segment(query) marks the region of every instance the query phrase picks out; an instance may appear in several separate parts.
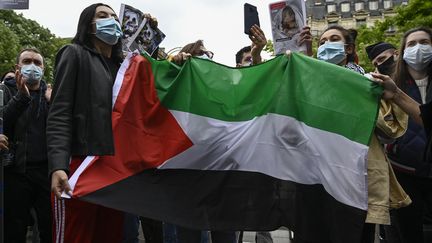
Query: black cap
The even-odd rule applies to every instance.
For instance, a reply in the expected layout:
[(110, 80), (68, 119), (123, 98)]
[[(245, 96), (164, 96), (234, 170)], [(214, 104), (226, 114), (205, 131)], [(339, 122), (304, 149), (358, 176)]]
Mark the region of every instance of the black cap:
[(372, 62), (372, 60), (383, 52), (389, 49), (396, 49), (392, 44), (384, 42), (378, 42), (378, 43), (368, 46), (365, 48), (369, 58)]

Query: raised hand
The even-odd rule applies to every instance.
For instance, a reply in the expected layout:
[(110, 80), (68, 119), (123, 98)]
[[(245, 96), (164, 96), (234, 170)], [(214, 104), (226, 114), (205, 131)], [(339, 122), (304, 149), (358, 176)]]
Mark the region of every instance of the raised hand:
[(267, 43), (267, 40), (264, 33), (261, 28), (257, 25), (253, 25), (251, 28), (251, 35), (248, 37), (251, 39), (252, 43), (251, 49), (252, 61), (253, 64), (257, 64), (262, 62), (261, 53), (261, 52)]
[(188, 53), (182, 52), (179, 53), (172, 58), (172, 61), (177, 64), (180, 65), (181, 65), (187, 60), (192, 57), (192, 55)]
[(30, 96), (29, 90), (27, 86), (26, 85), (26, 78), (21, 74), (20, 70), (16, 70), (15, 72), (16, 82), (17, 88), (19, 92), (27, 96)]
[(377, 73), (370, 73), (374, 79), (371, 80), (379, 84), (384, 88), (382, 98), (386, 100), (388, 100), (393, 99), (398, 92), (398, 88), (394, 81), (389, 77), (389, 76)]
[(312, 35), (310, 31), (310, 27), (309, 26), (305, 26), (300, 33), (300, 36), (298, 44), (301, 45), (306, 44), (307, 50), (305, 54), (309, 56), (313, 56), (312, 46), (312, 42), (313, 40)]

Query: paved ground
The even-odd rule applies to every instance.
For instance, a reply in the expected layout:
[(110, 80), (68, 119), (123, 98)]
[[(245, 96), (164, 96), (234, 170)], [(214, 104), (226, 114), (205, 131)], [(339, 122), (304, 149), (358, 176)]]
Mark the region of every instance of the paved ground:
[[(273, 239), (273, 243), (288, 243), (292, 242), (289, 239), (289, 234), (288, 230), (287, 230), (281, 229), (283, 230), (279, 230), (271, 232), (272, 237)], [(255, 232), (244, 232), (243, 237), (243, 243), (255, 243)], [(142, 233), (141, 231), (139, 237), (140, 243), (145, 243)]]
[[(273, 243), (291, 243), (290, 236), (290, 232), (286, 229), (278, 229), (280, 230), (272, 231), (271, 234), (273, 239)], [(255, 243), (255, 232), (244, 232), (243, 235), (243, 243)], [(145, 243), (144, 239), (141, 232), (139, 238), (141, 243)], [(378, 235), (377, 237), (376, 235), (375, 243), (379, 243)]]
[[(290, 236), (290, 232), (286, 229), (278, 229), (280, 230), (272, 231), (271, 234), (273, 239), (273, 243), (291, 243)], [(243, 243), (255, 243), (255, 232), (244, 232), (243, 237)], [(30, 227), (27, 237), (27, 243), (38, 243), (37, 239), (33, 241), (32, 240), (32, 239), (33, 232)], [(142, 233), (141, 229), (140, 231), (139, 239), (139, 243), (145, 243)], [(375, 243), (379, 243), (378, 237), (376, 237), (375, 242)]]

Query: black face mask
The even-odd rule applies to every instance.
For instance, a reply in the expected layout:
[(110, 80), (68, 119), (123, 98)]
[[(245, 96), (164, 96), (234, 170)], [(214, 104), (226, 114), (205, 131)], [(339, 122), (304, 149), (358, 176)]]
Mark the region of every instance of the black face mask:
[(10, 82), (14, 81), (14, 77), (8, 77), (4, 79), (3, 82), (6, 82), (4, 83), (9, 82)]
[(394, 71), (395, 61), (393, 55), (386, 60), (386, 61), (381, 64), (377, 66), (377, 68), (380, 74), (388, 75), (390, 76)]

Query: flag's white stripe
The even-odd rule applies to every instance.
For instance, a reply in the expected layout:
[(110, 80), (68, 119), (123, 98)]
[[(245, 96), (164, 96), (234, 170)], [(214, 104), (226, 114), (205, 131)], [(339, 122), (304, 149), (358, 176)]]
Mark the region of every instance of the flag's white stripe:
[[(71, 188), (72, 192), (72, 194), (78, 179), (81, 174), (87, 167), (95, 158), (95, 156), (87, 156), (77, 169), (72, 175), (69, 179), (69, 184)], [(70, 196), (64, 192), (62, 194), (62, 198), (70, 198)]]
[(112, 105), (112, 109), (114, 106), (116, 101), (123, 82), (124, 76), (129, 66), (130, 62), (132, 56), (136, 54), (132, 53), (128, 53), (128, 54), (124, 61), (121, 65), (117, 73), (117, 74), (113, 87)]
[(322, 184), (328, 193), (342, 203), (362, 209), (367, 209), (366, 158), (368, 147), (362, 144), (350, 140), (340, 135), (311, 127), (290, 117), (274, 114), (257, 117), (252, 120), (243, 122), (227, 122), (178, 111), (170, 111), (192, 141), (194, 146), (167, 161), (158, 168), (163, 169), (230, 170), (258, 172), (277, 178), (304, 184)]
[[(133, 55), (137, 55), (134, 53), (128, 53), (128, 54), (124, 61), (121, 65), (117, 74), (116, 79), (113, 86), (112, 105), (112, 109), (114, 106), (116, 101), (122, 85), (123, 83), (124, 76), (129, 66), (130, 62), (131, 59)], [(71, 187), (72, 193), (79, 177), (81, 174), (87, 167), (94, 158), (94, 156), (87, 156), (84, 161), (83, 161), (69, 180), (69, 183)], [(62, 195), (63, 198), (70, 198), (70, 196), (63, 192)]]

